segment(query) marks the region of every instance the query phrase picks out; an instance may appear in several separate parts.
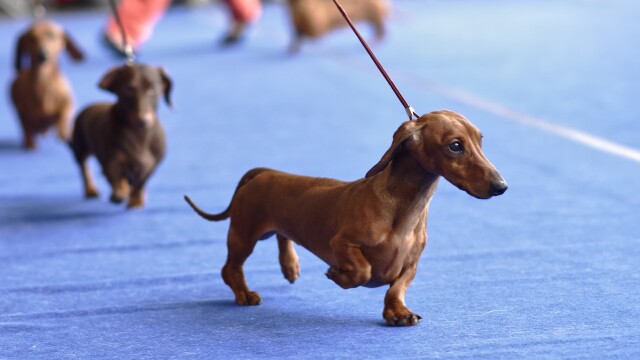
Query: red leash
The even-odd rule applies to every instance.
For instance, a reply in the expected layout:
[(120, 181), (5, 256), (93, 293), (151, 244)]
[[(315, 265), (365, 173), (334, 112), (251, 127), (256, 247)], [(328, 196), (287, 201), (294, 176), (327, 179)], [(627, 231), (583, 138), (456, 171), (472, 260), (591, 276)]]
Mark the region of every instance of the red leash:
[(333, 0), (338, 9), (345, 19), (371, 58), (396, 95), (399, 100), (404, 107), (406, 112), (409, 117), (409, 120), (413, 120), (413, 116), (419, 119), (419, 116), (411, 106), (407, 102), (402, 95), (375, 55), (359, 32), (341, 5), (337, 0)]

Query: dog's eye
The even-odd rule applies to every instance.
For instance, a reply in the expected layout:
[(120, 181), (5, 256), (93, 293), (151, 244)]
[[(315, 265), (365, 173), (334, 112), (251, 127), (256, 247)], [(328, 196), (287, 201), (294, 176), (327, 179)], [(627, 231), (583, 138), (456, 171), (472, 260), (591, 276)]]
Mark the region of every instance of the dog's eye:
[(459, 153), (463, 152), (463, 147), (461, 143), (462, 142), (455, 140), (457, 141), (452, 142), (448, 147), (450, 151), (455, 153)]

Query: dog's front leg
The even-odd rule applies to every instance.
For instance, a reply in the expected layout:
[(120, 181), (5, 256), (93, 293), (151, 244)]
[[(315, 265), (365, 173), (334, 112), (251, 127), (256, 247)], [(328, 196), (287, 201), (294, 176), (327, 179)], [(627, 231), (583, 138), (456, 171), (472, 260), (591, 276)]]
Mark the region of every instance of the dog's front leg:
[(110, 197), (110, 202), (117, 204), (122, 203), (129, 195), (130, 188), (128, 182), (124, 176), (124, 170), (126, 163), (126, 156), (121, 153), (117, 153), (114, 157), (108, 164), (104, 171), (105, 174), (112, 188), (112, 193)]
[(140, 179), (137, 179), (131, 183), (131, 185), (129, 197), (129, 201), (127, 205), (127, 209), (135, 209), (144, 207), (145, 202), (146, 198), (145, 191), (145, 185), (150, 173), (149, 173)]
[(333, 238), (330, 242), (336, 265), (330, 267), (327, 272), (326, 276), (340, 286), (345, 289), (357, 287), (368, 283), (371, 278), (371, 265), (364, 256), (359, 246), (355, 245), (351, 241), (339, 236)]
[(404, 296), (417, 271), (417, 264), (415, 264), (404, 270), (396, 280), (394, 280), (386, 294), (384, 302), (385, 306), (384, 305), (383, 317), (388, 325), (393, 326), (406, 326), (415, 325), (421, 320), (420, 316), (410, 311), (406, 306), (404, 300)]
[(83, 185), (85, 193), (85, 198), (94, 198), (98, 197), (99, 193), (96, 186), (90, 171), (87, 161), (86, 156), (81, 161), (80, 159), (79, 164), (83, 181)]
[[(147, 181), (154, 171), (157, 164), (153, 164), (150, 170), (140, 170), (145, 173), (138, 178), (132, 180), (131, 185), (129, 200), (127, 208), (132, 209), (140, 208), (144, 207), (146, 200), (146, 195), (145, 186)], [(142, 169), (145, 169), (144, 165)]]
[(24, 138), (23, 142), (23, 146), (25, 149), (32, 150), (36, 148), (35, 135), (31, 128), (30, 127), (23, 119), (21, 124), (23, 129), (23, 134)]

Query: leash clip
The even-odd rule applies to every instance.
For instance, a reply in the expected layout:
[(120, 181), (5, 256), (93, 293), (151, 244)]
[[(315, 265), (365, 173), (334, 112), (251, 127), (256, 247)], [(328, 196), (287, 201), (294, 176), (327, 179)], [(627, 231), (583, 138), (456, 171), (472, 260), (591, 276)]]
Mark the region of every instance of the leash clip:
[(404, 107), (410, 121), (413, 120), (413, 116), (419, 118), (418, 114), (415, 111), (407, 102), (395, 85), (393, 81), (375, 55), (359, 32), (338, 0), (333, 0), (338, 10), (342, 15), (368, 54), (399, 100)]
[(124, 44), (123, 49), (126, 59), (126, 65), (129, 66), (133, 66), (135, 63), (135, 55), (134, 53), (131, 45), (127, 43), (128, 44)]
[(114, 0), (109, 0), (109, 4), (113, 15), (120, 30), (122, 41), (122, 51), (126, 58), (126, 66), (133, 66), (135, 63), (135, 56), (132, 47), (127, 40), (127, 35), (119, 13)]
[(410, 121), (413, 120), (413, 115), (414, 117), (415, 115), (416, 119), (420, 117), (419, 116), (416, 112), (412, 107), (413, 106), (407, 105), (409, 106), (405, 108), (406, 113), (408, 116)]

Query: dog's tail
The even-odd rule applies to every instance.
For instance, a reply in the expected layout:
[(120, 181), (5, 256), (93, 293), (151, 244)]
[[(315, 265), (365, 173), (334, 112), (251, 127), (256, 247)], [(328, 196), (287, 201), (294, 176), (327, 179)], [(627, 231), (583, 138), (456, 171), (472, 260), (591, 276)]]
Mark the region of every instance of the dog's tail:
[(270, 169), (264, 168), (254, 168), (243, 175), (238, 184), (234, 192), (234, 194), (230, 203), (226, 210), (221, 213), (217, 214), (211, 214), (201, 210), (187, 195), (183, 195), (185, 200), (192, 208), (195, 212), (203, 218), (210, 221), (219, 221), (224, 220), (230, 217), (231, 205), (236, 194), (239, 189), (246, 184), (256, 176), (261, 173), (267, 171), (271, 171)]

